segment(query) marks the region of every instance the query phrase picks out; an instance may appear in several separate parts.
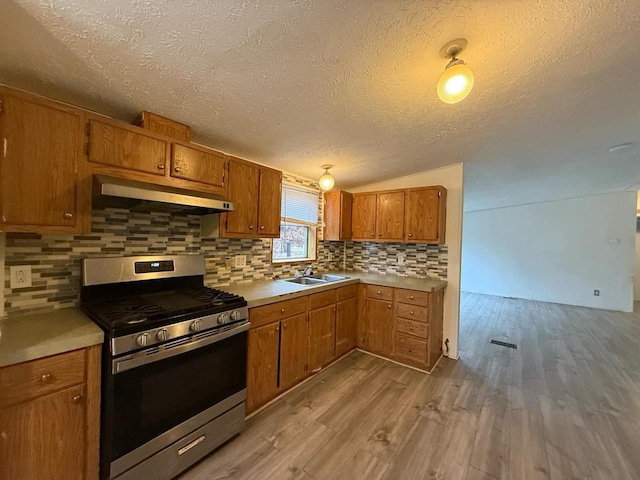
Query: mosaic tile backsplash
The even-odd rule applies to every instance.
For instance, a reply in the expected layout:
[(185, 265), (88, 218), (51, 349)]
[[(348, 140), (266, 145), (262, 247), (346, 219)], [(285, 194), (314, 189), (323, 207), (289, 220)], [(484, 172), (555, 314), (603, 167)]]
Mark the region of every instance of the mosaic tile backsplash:
[(447, 279), (447, 245), (441, 245), (362, 242), (346, 242), (346, 269), (351, 270), (375, 273), (414, 277), (425, 276), (442, 279)]

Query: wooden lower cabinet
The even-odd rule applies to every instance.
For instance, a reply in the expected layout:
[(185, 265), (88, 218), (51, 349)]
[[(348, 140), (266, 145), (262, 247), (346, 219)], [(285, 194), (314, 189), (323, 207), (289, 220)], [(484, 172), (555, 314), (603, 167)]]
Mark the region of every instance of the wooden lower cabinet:
[(250, 411), (274, 397), (278, 391), (278, 370), (279, 354), (280, 322), (274, 323), (251, 329), (248, 336), (247, 393), (247, 410)]
[(306, 376), (308, 370), (307, 353), (307, 344), (309, 333), (308, 323), (306, 314), (301, 314), (281, 321), (280, 354), (280, 375), (279, 390), (285, 390), (294, 385), (300, 380)]
[(357, 327), (357, 316), (358, 302), (356, 296), (337, 302), (336, 323), (336, 338), (335, 355), (338, 357), (348, 352), (356, 347)]
[(393, 349), (393, 323), (394, 315), (392, 302), (382, 300), (367, 298), (364, 303), (363, 319), (362, 323), (363, 335), (363, 345), (364, 349), (383, 356), (391, 356)]
[(332, 304), (309, 312), (309, 370), (312, 372), (317, 371), (332, 361), (335, 357), (335, 339), (336, 305)]
[[(0, 480), (98, 480), (100, 397), (100, 345), (84, 349), (10, 366), (0, 368)], [(79, 377), (76, 372), (83, 372)]]

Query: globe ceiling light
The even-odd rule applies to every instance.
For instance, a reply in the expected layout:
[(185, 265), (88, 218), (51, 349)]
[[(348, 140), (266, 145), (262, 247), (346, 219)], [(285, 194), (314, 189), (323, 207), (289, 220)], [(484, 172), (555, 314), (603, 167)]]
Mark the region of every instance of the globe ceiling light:
[(325, 169), (325, 173), (320, 177), (319, 182), (320, 187), (323, 191), (327, 191), (331, 190), (334, 186), (335, 182), (333, 176), (329, 173), (329, 169), (333, 166), (328, 164), (321, 167), (321, 168)]
[(462, 38), (450, 41), (440, 49), (440, 57), (450, 59), (450, 60), (439, 80), (437, 86), (437, 92), (440, 99), (444, 102), (450, 104), (454, 104), (463, 100), (468, 96), (472, 89), (474, 84), (474, 78), (473, 73), (463, 60), (457, 58), (457, 55), (463, 51), (467, 45), (467, 41)]

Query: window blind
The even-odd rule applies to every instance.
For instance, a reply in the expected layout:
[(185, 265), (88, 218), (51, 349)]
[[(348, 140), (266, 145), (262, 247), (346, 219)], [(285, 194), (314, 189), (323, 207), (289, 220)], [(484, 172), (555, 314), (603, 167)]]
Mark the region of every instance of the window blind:
[(282, 201), (281, 210), (282, 220), (286, 222), (291, 222), (308, 224), (316, 227), (318, 223), (318, 214), (319, 192), (308, 190), (284, 184), (282, 188)]

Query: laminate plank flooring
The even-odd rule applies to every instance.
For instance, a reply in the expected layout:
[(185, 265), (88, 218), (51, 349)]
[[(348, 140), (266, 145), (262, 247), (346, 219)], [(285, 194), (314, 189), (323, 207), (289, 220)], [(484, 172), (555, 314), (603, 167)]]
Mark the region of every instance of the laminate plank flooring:
[[(640, 312), (631, 314), (475, 294), (462, 294), (459, 361), (444, 358), (430, 376), (357, 351), (353, 352), (249, 419), (243, 432), (180, 476), (179, 480), (248, 479), (274, 480), (376, 479), (479, 480), (623, 480), (640, 478)], [(517, 344), (517, 350), (490, 344), (491, 338)]]

